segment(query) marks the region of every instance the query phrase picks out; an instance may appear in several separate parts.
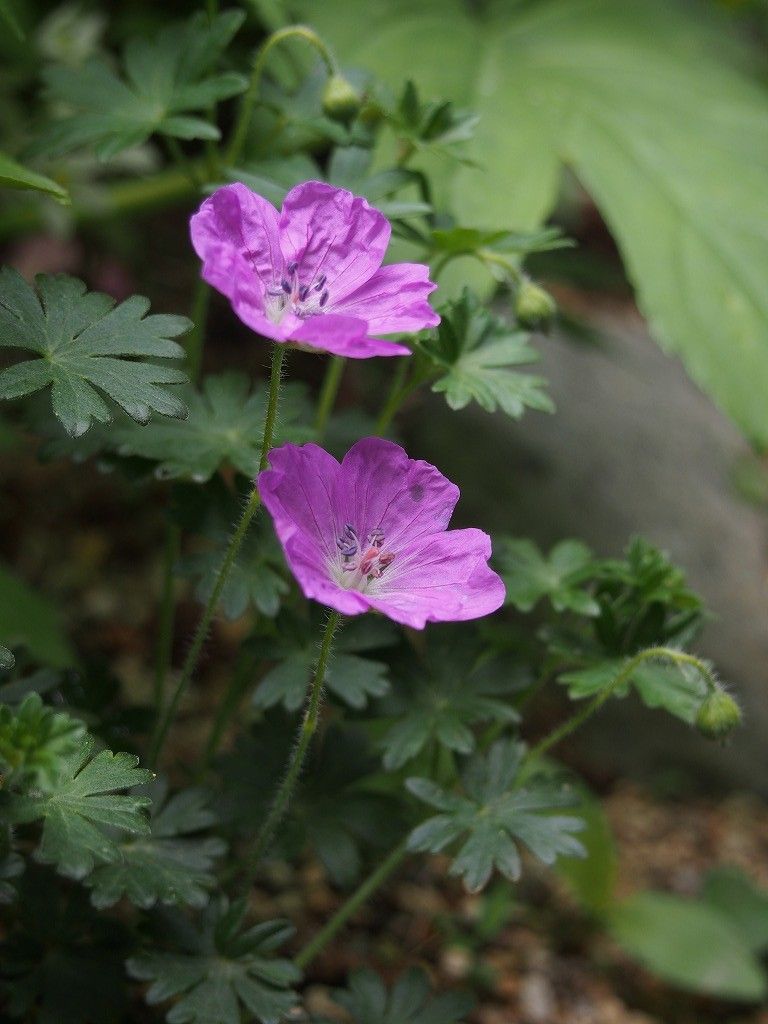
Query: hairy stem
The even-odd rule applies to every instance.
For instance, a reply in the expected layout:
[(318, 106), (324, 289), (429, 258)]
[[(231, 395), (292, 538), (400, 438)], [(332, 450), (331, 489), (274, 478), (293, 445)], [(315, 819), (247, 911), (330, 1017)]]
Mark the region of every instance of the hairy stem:
[(248, 87), (243, 96), (229, 145), (226, 152), (226, 160), (229, 165), (236, 164), (244, 146), (254, 110), (267, 57), (273, 48), (287, 39), (302, 39), (317, 49), (323, 59), (330, 74), (335, 73), (337, 69), (336, 62), (331, 53), (319, 36), (310, 27), (303, 25), (292, 25), (278, 30), (268, 37), (261, 48), (254, 63)]
[(578, 729), (607, 702), (614, 693), (630, 680), (637, 668), (645, 662), (651, 660), (667, 660), (679, 665), (688, 665), (694, 667), (704, 678), (710, 691), (717, 689), (717, 684), (707, 664), (699, 658), (672, 648), (658, 646), (645, 649), (627, 660), (612, 681), (601, 690), (579, 711), (531, 748), (524, 758), (518, 778), (518, 786), (529, 776), (534, 765), (544, 754)]
[[(154, 767), (158, 760), (181, 698), (188, 687), (195, 671), (225, 584), (252, 521), (260, 506), (259, 490), (254, 486), (227, 548), (213, 587), (196, 630), (173, 695), (164, 713), (159, 717), (149, 754), (149, 766)], [(275, 427), (281, 377), (285, 348), (280, 344), (274, 344), (272, 350), (272, 362), (269, 393), (264, 429), (260, 463), (261, 470), (266, 467)]]
[(346, 364), (346, 357), (332, 356), (328, 363), (326, 371), (320, 392), (315, 421), (315, 428), (318, 442), (323, 439), (329, 417), (333, 409)]
[(407, 856), (408, 852), (405, 842), (401, 842), (343, 904), (310, 942), (299, 952), (294, 961), (297, 967), (303, 971), (320, 953), (354, 914), (393, 873)]
[(305, 709), (295, 745), (284, 776), (271, 807), (260, 829), (248, 858), (249, 863), (248, 876), (252, 875), (263, 856), (268, 850), (277, 829), (286, 813), (295, 790), (318, 722), (326, 672), (335, 634), (341, 619), (339, 612), (331, 611), (328, 616), (321, 644), (320, 652), (310, 687)]
[(379, 436), (385, 433), (404, 399), (409, 392), (406, 388), (405, 382), (409, 371), (409, 366), (406, 358), (400, 358), (391, 383), (390, 389), (375, 426), (376, 435)]

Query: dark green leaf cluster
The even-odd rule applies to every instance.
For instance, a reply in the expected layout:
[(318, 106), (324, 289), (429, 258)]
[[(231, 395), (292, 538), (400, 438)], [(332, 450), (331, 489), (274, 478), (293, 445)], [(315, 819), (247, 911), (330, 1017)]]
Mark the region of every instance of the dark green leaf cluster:
[(27, 695), (19, 706), (13, 709), (7, 705), (0, 705), (0, 774), (11, 776), (17, 783), (23, 780), (44, 786), (51, 784), (59, 769), (60, 762), (76, 753), (84, 740), (85, 726), (64, 712), (57, 712), (44, 705), (38, 693), (32, 692)]
[(474, 892), (484, 888), (495, 869), (510, 880), (518, 880), (522, 868), (519, 845), (523, 844), (543, 863), (551, 864), (560, 856), (584, 856), (584, 849), (574, 834), (584, 826), (580, 818), (553, 812), (574, 804), (573, 796), (561, 786), (535, 776), (520, 783), (518, 779), (524, 752), (523, 746), (517, 742), (500, 740), (488, 752), (473, 755), (462, 775), (462, 792), (447, 791), (426, 778), (411, 778), (406, 785), (415, 796), (441, 812), (415, 828), (408, 839), (409, 849), (436, 853), (454, 844), (460, 844), (449, 869), (451, 874), (462, 876), (468, 890)]
[(535, 362), (539, 357), (528, 341), (528, 334), (512, 328), (481, 305), (477, 297), (466, 289), (461, 297), (444, 311), (441, 323), (434, 334), (422, 336), (419, 341), (419, 351), (429, 358), (438, 376), (432, 387), (432, 391), (444, 393), (448, 404), (453, 409), (462, 409), (473, 400), (489, 413), (499, 409), (512, 418), (520, 419), (526, 407), (542, 411), (552, 411), (554, 407), (544, 388), (546, 383), (543, 378), (513, 370), (514, 366)]
[(474, 1000), (467, 992), (447, 992), (436, 996), (432, 995), (428, 978), (424, 971), (417, 968), (406, 971), (400, 976), (390, 990), (373, 970), (363, 969), (353, 972), (345, 989), (334, 990), (333, 1000), (346, 1010), (354, 1024), (456, 1024), (473, 1008)]
[(0, 399), (18, 398), (51, 386), (53, 410), (70, 435), (77, 437), (87, 431), (94, 419), (105, 424), (112, 420), (113, 412), (102, 396), (102, 392), (139, 423), (147, 423), (152, 411), (182, 419), (188, 411), (182, 401), (162, 385), (183, 383), (187, 378), (182, 371), (149, 360), (183, 357), (182, 347), (171, 339), (189, 330), (190, 322), (184, 317), (162, 314), (147, 315), (149, 301), (136, 295), (117, 305), (108, 295), (88, 291), (80, 280), (62, 275), (37, 277), (39, 298), (18, 273), (7, 267), (0, 270), (0, 346), (30, 350), (40, 357), (21, 362), (0, 371)]
[(489, 645), (476, 635), (434, 627), (427, 636), (424, 650), (419, 657), (407, 657), (395, 662), (393, 672), (395, 687), (391, 698), (380, 702), (377, 710), (381, 721), (390, 723), (381, 740), (384, 751), (384, 766), (389, 770), (398, 769), (435, 745), (460, 754), (467, 754), (475, 748), (476, 738), (473, 727), (483, 724), (509, 725), (519, 718), (509, 699), (525, 687), (528, 680), (515, 658), (508, 654), (494, 654)]
[(381, 111), (399, 138), (416, 149), (429, 149), (447, 154), (457, 159), (465, 159), (459, 144), (465, 143), (473, 137), (479, 119), (475, 113), (456, 109), (452, 102), (424, 100), (420, 97), (416, 85), (409, 79), (397, 99), (389, 95), (382, 97), (378, 104)]
[(506, 600), (522, 612), (530, 612), (541, 599), (548, 598), (555, 612), (572, 611), (579, 615), (594, 616), (600, 614), (600, 606), (585, 586), (594, 580), (596, 563), (591, 551), (584, 543), (576, 540), (564, 540), (555, 545), (548, 557), (543, 555), (532, 540), (503, 537), (494, 547), (495, 558), (506, 587)]
[(239, 73), (214, 71), (222, 54), (244, 19), (244, 12), (224, 11), (211, 21), (204, 12), (198, 12), (184, 24), (166, 26), (154, 39), (134, 39), (127, 44), (122, 56), (122, 74), (118, 75), (103, 58), (94, 57), (81, 67), (51, 66), (44, 72), (47, 94), (51, 100), (69, 107), (72, 113), (51, 125), (34, 146), (34, 151), (56, 156), (90, 145), (99, 158), (105, 160), (127, 148), (143, 142), (155, 133), (173, 138), (219, 140), (220, 132), (216, 125), (198, 115), (216, 102), (236, 95), (245, 89), (248, 80)]
[(176, 1000), (166, 1016), (169, 1024), (241, 1024), (243, 1011), (262, 1024), (276, 1024), (299, 1000), (290, 986), (299, 980), (300, 973), (291, 962), (272, 955), (293, 934), (293, 928), (285, 921), (270, 921), (249, 927), (244, 926), (245, 902), (230, 904), (223, 899), (211, 904), (204, 914), (199, 928), (180, 921), (176, 936), (163, 947), (151, 948), (128, 959), (128, 970), (133, 977), (151, 983), (145, 996), (150, 1005)]

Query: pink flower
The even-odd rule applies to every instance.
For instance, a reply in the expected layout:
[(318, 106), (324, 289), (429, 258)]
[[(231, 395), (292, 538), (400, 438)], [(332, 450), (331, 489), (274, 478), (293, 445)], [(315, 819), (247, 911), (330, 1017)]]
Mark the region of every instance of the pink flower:
[(308, 181), (290, 190), (279, 214), (269, 202), (240, 183), (222, 187), (206, 200), (190, 221), (193, 246), (203, 262), (202, 277), (230, 300), (237, 317), (257, 332), (278, 342), (293, 342), (351, 358), (410, 354), (409, 348), (370, 335), (418, 331), (440, 323), (426, 298), (436, 286), (429, 279), (429, 268), (423, 264), (405, 263), (381, 266), (391, 233), (389, 221), (362, 198), (319, 181)]
[(377, 438), (358, 440), (340, 463), (323, 449), (313, 444), (298, 446), (287, 444), (270, 452), (270, 468), (259, 473), (258, 486), (263, 502), (272, 516), (289, 565), (305, 595), (351, 616), (374, 608), (398, 622), (421, 630), (427, 622), (474, 619), (490, 613), (501, 607), (506, 593), (502, 581), (486, 564), (491, 553), (490, 537), (479, 529), (446, 530), (460, 491), (428, 462), (411, 460), (399, 445)]

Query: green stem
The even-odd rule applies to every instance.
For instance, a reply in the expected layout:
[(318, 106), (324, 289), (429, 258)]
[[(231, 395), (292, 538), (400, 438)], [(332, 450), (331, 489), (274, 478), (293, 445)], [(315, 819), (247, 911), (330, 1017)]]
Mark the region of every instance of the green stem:
[(339, 612), (331, 611), (328, 616), (321, 644), (320, 652), (314, 673), (296, 743), (283, 778), (269, 812), (258, 833), (248, 858), (250, 865), (248, 876), (252, 874), (270, 845), (275, 833), (287, 810), (299, 779), (305, 759), (317, 726), (326, 672), (334, 637), (341, 618)]
[(328, 364), (320, 392), (315, 421), (315, 428), (318, 441), (322, 441), (329, 417), (333, 409), (346, 364), (346, 357), (332, 356)]
[(185, 345), (189, 375), (193, 381), (197, 380), (200, 374), (205, 341), (208, 312), (210, 304), (211, 290), (207, 283), (200, 277), (197, 281), (194, 292), (190, 316), (193, 326), (186, 338)]
[(317, 49), (323, 59), (330, 75), (337, 71), (336, 61), (320, 37), (309, 26), (293, 25), (278, 30), (268, 37), (258, 54), (254, 63), (248, 87), (244, 95), (226, 154), (227, 163), (231, 166), (237, 163), (244, 146), (258, 95), (261, 79), (267, 58), (272, 49), (288, 38), (302, 39)]
[(171, 662), (173, 642), (173, 628), (175, 613), (174, 568), (179, 556), (181, 535), (180, 529), (176, 523), (170, 521), (166, 524), (163, 566), (163, 582), (159, 613), (159, 623), (154, 686), (154, 705), (156, 714), (159, 715), (164, 701), (165, 681)]
[(297, 967), (303, 971), (320, 953), (354, 914), (393, 873), (405, 859), (408, 853), (405, 842), (401, 842), (347, 900), (310, 942), (299, 952), (294, 961)]
[[(227, 548), (213, 588), (203, 611), (182, 669), (178, 684), (164, 713), (158, 720), (149, 755), (149, 766), (155, 767), (182, 696), (188, 687), (196, 668), (225, 584), (252, 521), (260, 506), (259, 490), (254, 486)], [(266, 467), (275, 427), (282, 369), (285, 347), (280, 344), (273, 344), (272, 361), (268, 404), (265, 421), (260, 463), (261, 470)]]
[(607, 702), (614, 692), (627, 683), (640, 665), (649, 660), (667, 659), (679, 665), (690, 665), (697, 669), (705, 679), (710, 690), (717, 689), (717, 683), (705, 662), (695, 656), (670, 648), (659, 646), (645, 649), (627, 660), (612, 681), (596, 694), (584, 707), (529, 750), (524, 759), (518, 777), (517, 784), (521, 785), (530, 774), (535, 763), (549, 750), (578, 729)]
[(406, 358), (400, 358), (386, 399), (376, 423), (375, 430), (377, 436), (381, 435), (387, 430), (403, 399), (403, 394), (405, 383), (410, 367)]

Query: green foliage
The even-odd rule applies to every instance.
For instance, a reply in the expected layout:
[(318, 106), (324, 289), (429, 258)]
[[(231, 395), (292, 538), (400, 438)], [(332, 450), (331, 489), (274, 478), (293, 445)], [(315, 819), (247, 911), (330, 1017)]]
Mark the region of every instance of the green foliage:
[(0, 151), (0, 186), (15, 189), (36, 191), (49, 196), (64, 204), (70, 204), (70, 198), (66, 189), (51, 179), (28, 169)]
[(355, 1024), (455, 1024), (471, 1010), (474, 1004), (473, 996), (463, 992), (448, 992), (432, 997), (428, 977), (424, 971), (416, 968), (404, 972), (389, 991), (377, 973), (368, 969), (360, 969), (350, 975), (347, 988), (333, 991), (333, 999), (346, 1010)]
[(373, 151), (367, 148), (353, 145), (334, 149), (328, 165), (327, 178), (330, 183), (363, 196), (386, 216), (391, 219), (411, 217), (431, 212), (431, 205), (423, 201), (411, 201), (393, 198), (396, 193), (409, 186), (419, 187), (421, 183), (419, 176), (403, 167), (373, 170)]
[(613, 909), (609, 918), (611, 933), (628, 954), (645, 965), (657, 975), (675, 986), (695, 992), (728, 999), (760, 1002), (768, 992), (768, 978), (745, 939), (729, 917), (711, 905), (681, 898), (670, 894), (649, 891), (637, 894)]
[[(140, 429), (125, 421), (110, 432), (106, 444), (124, 456), (134, 456), (156, 462), (156, 476), (171, 479), (184, 479), (203, 484), (223, 466), (228, 465), (252, 479), (258, 472), (267, 397), (266, 388), (260, 383), (252, 391), (247, 376), (238, 372), (226, 372), (205, 378), (200, 389), (190, 386), (180, 391), (188, 407), (188, 416), (184, 422), (155, 421)], [(301, 386), (288, 384), (283, 390), (283, 410), (275, 444), (291, 441), (300, 443), (311, 438), (305, 394)]]
[(584, 856), (584, 847), (572, 834), (584, 827), (581, 819), (574, 816), (552, 814), (554, 810), (573, 804), (572, 795), (549, 781), (533, 778), (516, 788), (524, 749), (518, 742), (497, 741), (486, 755), (478, 753), (471, 758), (462, 776), (463, 794), (448, 792), (426, 778), (410, 778), (406, 784), (413, 794), (443, 813), (426, 820), (411, 833), (407, 844), (411, 850), (437, 852), (458, 841), (461, 845), (449, 869), (451, 874), (462, 876), (467, 889), (474, 893), (486, 886), (494, 869), (514, 881), (520, 877), (522, 867), (518, 844), (522, 843), (539, 859), (548, 864), (553, 864), (558, 856)]
[(271, 956), (292, 934), (293, 928), (284, 921), (270, 921), (244, 929), (245, 902), (228, 905), (224, 900), (205, 910), (200, 930), (187, 927), (177, 948), (166, 950), (150, 950), (131, 957), (127, 965), (131, 977), (151, 982), (145, 998), (151, 1006), (180, 996), (165, 1016), (169, 1024), (241, 1024), (243, 1010), (262, 1024), (274, 1024), (296, 1004), (297, 998), (289, 986), (299, 980), (300, 974), (290, 961)]
[(7, 267), (0, 270), (0, 345), (31, 350), (41, 358), (20, 362), (0, 372), (0, 399), (18, 398), (52, 385), (53, 411), (73, 437), (85, 433), (94, 419), (105, 424), (112, 420), (112, 412), (98, 392), (103, 392), (138, 422), (146, 423), (152, 410), (168, 416), (185, 417), (187, 408), (175, 395), (158, 385), (183, 383), (187, 377), (179, 370), (135, 357), (176, 358), (183, 356), (183, 348), (171, 339), (190, 328), (187, 318), (165, 314), (146, 316), (150, 303), (142, 296), (134, 296), (116, 306), (113, 299), (99, 292), (88, 292), (80, 280), (62, 275), (38, 275), (37, 282), (40, 299), (18, 273)]
[[(75, 655), (61, 626), (58, 611), (48, 600), (34, 591), (0, 564), (0, 641), (13, 646), (23, 645), (31, 657), (37, 661), (58, 668), (71, 667), (75, 662)], [(4, 668), (8, 668), (7, 659)]]
[(213, 73), (216, 64), (245, 17), (244, 12), (232, 10), (221, 13), (212, 22), (204, 12), (198, 12), (184, 24), (167, 26), (153, 39), (130, 41), (123, 52), (123, 76), (118, 76), (102, 58), (91, 58), (82, 67), (50, 66), (44, 73), (47, 93), (51, 100), (69, 105), (74, 112), (51, 126), (38, 141), (33, 150), (52, 156), (60, 155), (85, 146), (92, 146), (99, 159), (107, 159), (127, 148), (143, 142), (154, 133), (176, 138), (217, 140), (221, 137), (218, 128), (208, 120), (195, 115), (216, 102), (241, 93), (247, 85), (246, 77), (234, 72)]
[(61, 873), (71, 878), (82, 879), (91, 872), (97, 863), (113, 861), (119, 857), (120, 849), (113, 830), (118, 829), (137, 835), (148, 835), (149, 827), (143, 811), (149, 804), (149, 798), (118, 792), (146, 783), (152, 774), (137, 767), (138, 759), (132, 755), (104, 750), (92, 757), (93, 741), (90, 737), (83, 740), (75, 752), (59, 759), (59, 772), (43, 786), (7, 795), (3, 811), (7, 821), (17, 824), (43, 821), (42, 837), (35, 856), (42, 863), (55, 864)]
[(13, 668), (15, 664), (15, 659), (14, 654), (0, 643), (0, 671), (7, 671)]
[(8, 916), (0, 946), (0, 998), (8, 1018), (44, 1024), (83, 1024), (87, 1021), (114, 1024), (124, 1021), (128, 1003), (123, 962), (128, 946), (128, 933), (120, 921), (95, 914), (79, 887), (61, 887), (49, 872), (33, 867), (21, 881), (19, 894), (13, 908), (13, 918)]
[(441, 153), (459, 160), (465, 159), (461, 145), (473, 137), (479, 119), (477, 113), (458, 110), (451, 101), (435, 101), (422, 99), (414, 82), (409, 79), (396, 100), (390, 95), (381, 96), (379, 108), (401, 142), (416, 150), (429, 150)]
[(730, 920), (753, 951), (757, 954), (764, 954), (768, 949), (768, 893), (758, 888), (743, 871), (735, 867), (724, 866), (712, 869), (705, 878), (701, 896), (705, 904), (718, 910)]
[(539, 356), (528, 343), (528, 334), (511, 329), (500, 319), (481, 306), (476, 296), (466, 289), (461, 298), (446, 310), (436, 333), (420, 338), (419, 349), (431, 359), (439, 375), (432, 387), (432, 391), (445, 393), (447, 403), (453, 409), (461, 409), (474, 400), (489, 413), (499, 409), (516, 419), (521, 417), (526, 407), (544, 411), (553, 411), (552, 402), (543, 390), (545, 382), (543, 378), (510, 370), (512, 366), (534, 362)]
[(16, 779), (28, 777), (37, 784), (50, 786), (59, 768), (60, 761), (69, 757), (79, 749), (84, 739), (85, 726), (65, 713), (57, 712), (43, 704), (39, 694), (34, 692), (27, 695), (15, 711), (5, 705), (0, 705), (0, 774), (10, 774)]
[(389, 770), (399, 769), (433, 743), (463, 755), (475, 749), (476, 739), (471, 727), (484, 723), (508, 724), (517, 721), (518, 715), (509, 702), (510, 695), (523, 688), (527, 680), (521, 676), (520, 667), (510, 657), (494, 656), (478, 637), (433, 627), (426, 636), (426, 647), (420, 660), (408, 659), (394, 667), (395, 691), (392, 698), (381, 703), (380, 713), (385, 720), (396, 719), (381, 739), (384, 750), (384, 766)]
[[(359, 620), (348, 624), (340, 634), (326, 673), (326, 687), (328, 692), (352, 708), (363, 709), (371, 697), (379, 697), (389, 690), (387, 665), (382, 662), (365, 656), (366, 652), (391, 645), (394, 641), (393, 629), (383, 620)], [(252, 701), (256, 707), (267, 708), (281, 704), (289, 711), (294, 711), (303, 705), (317, 658), (316, 632), (300, 620), (284, 617), (277, 623), (280, 631), (277, 639), (261, 648), (265, 657), (278, 663), (263, 676)]]
[(495, 557), (506, 588), (506, 600), (522, 612), (530, 612), (541, 599), (547, 597), (556, 612), (572, 611), (580, 615), (594, 616), (600, 613), (600, 606), (585, 589), (584, 584), (593, 578), (595, 565), (591, 551), (584, 543), (574, 540), (564, 540), (555, 545), (548, 557), (544, 556), (532, 540), (504, 537), (495, 546)]
[(578, 787), (579, 802), (574, 808), (574, 812), (585, 824), (578, 838), (585, 852), (582, 858), (566, 857), (558, 858), (554, 866), (556, 873), (565, 880), (570, 889), (585, 908), (600, 917), (613, 905), (618, 863), (618, 854), (610, 824), (599, 800), (584, 787)]
[(185, 904), (195, 907), (204, 907), (216, 882), (212, 870), (214, 863), (226, 851), (226, 844), (218, 838), (197, 835), (217, 823), (217, 817), (210, 805), (210, 795), (199, 789), (186, 789), (169, 796), (167, 784), (162, 780), (157, 780), (145, 789), (152, 802), (148, 835), (124, 835), (119, 838), (117, 856), (109, 862), (96, 867), (85, 882), (92, 889), (91, 902), (98, 908), (110, 907), (123, 896), (136, 906), (146, 909), (157, 904)]
[[(495, 229), (500, 223), (532, 228), (544, 220), (557, 203), (562, 164), (568, 164), (594, 197), (620, 246), (641, 305), (661, 343), (684, 358), (689, 371), (753, 439), (768, 441), (768, 410), (762, 397), (768, 385), (768, 297), (760, 284), (768, 267), (768, 239), (753, 230), (763, 219), (763, 200), (768, 184), (768, 139), (765, 90), (728, 64), (734, 50), (716, 19), (711, 26), (703, 7), (693, 19), (685, 6), (654, 0), (590, 0), (577, 4), (564, 0), (512, 5), (499, 0), (483, 5), (482, 14), (460, 0), (362, 0), (351, 11), (345, 0), (313, 4), (306, 0), (297, 10), (334, 43), (342, 59), (365, 67), (395, 85), (412, 76), (426, 94), (448, 97), (481, 115), (470, 151), (479, 166), (447, 164), (434, 167), (439, 189), (461, 221)], [(413, 62), (413, 39), (419, 39), (418, 67)]]

